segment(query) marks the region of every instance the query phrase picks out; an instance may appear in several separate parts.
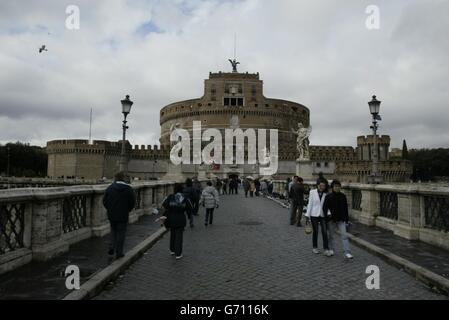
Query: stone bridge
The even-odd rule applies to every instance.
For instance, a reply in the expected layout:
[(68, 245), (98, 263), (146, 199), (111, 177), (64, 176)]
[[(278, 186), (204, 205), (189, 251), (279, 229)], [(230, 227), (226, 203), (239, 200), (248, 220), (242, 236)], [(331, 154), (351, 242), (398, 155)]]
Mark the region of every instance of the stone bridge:
[[(97, 299), (444, 299), (449, 291), (448, 279), (440, 276), (439, 294), (427, 288), (436, 284), (434, 275), (429, 276), (430, 282), (421, 282), (386, 259), (354, 241), (352, 245), (353, 260), (345, 260), (342, 255), (340, 242), (337, 238), (336, 256), (330, 258), (312, 253), (311, 236), (305, 234), (303, 229), (289, 225), (289, 214), (282, 200), (266, 197), (245, 198), (241, 190), (239, 195), (222, 195), (220, 208), (216, 212), (213, 226), (206, 228), (203, 223), (204, 211), (196, 219), (194, 228), (185, 230), (184, 258), (178, 261), (169, 255), (167, 234), (159, 240), (138, 259), (133, 257), (134, 263), (119, 270), (124, 275), (94, 292)], [(90, 239), (100, 239), (110, 231), (101, 199), (107, 185), (84, 185), (67, 187), (14, 189), (0, 191), (0, 221), (2, 228), (0, 238), (0, 272), (5, 279), (22, 265), (35, 261), (51, 261), (57, 256)], [(433, 190), (418, 186), (404, 185), (378, 186), (355, 184), (345, 184), (343, 189), (349, 201), (352, 220), (365, 224), (379, 226), (406, 238), (419, 239), (443, 250), (447, 249), (448, 205), (449, 191), (444, 189)], [(149, 215), (173, 189), (174, 181), (153, 181), (132, 184), (137, 196), (136, 210), (131, 213), (131, 223)], [(366, 285), (368, 266), (377, 266), (380, 272), (380, 290), (369, 290)], [(276, 182), (274, 191), (281, 193), (283, 182)], [(106, 258), (106, 251), (92, 253)], [(449, 277), (449, 267), (442, 264)]]

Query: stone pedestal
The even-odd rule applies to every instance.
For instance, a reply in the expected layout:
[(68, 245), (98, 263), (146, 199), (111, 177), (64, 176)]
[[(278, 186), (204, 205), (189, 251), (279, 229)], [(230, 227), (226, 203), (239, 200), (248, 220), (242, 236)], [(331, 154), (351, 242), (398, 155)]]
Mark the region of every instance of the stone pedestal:
[(313, 180), (313, 170), (312, 161), (308, 160), (297, 160), (296, 163), (296, 175), (300, 177), (305, 181), (309, 181)]
[(182, 165), (175, 165), (169, 161), (168, 165), (168, 169), (167, 174), (162, 177), (162, 180), (180, 182), (184, 182), (185, 178), (182, 171)]
[(198, 180), (201, 181), (206, 180), (208, 179), (206, 175), (206, 171), (205, 168), (199, 167), (197, 174), (198, 176)]

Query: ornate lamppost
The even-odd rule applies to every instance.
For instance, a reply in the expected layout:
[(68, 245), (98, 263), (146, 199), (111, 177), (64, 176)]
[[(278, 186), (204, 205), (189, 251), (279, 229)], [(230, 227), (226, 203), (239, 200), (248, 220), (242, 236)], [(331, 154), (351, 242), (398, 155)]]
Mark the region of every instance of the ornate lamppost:
[(129, 98), (131, 96), (127, 95), (126, 96), (125, 100), (121, 100), (122, 108), (122, 112), (124, 116), (124, 118), (122, 128), (123, 129), (122, 146), (120, 164), (120, 171), (123, 171), (126, 175), (128, 171), (128, 164), (126, 154), (126, 131), (129, 127), (127, 125), (127, 117), (131, 110), (133, 103)]
[(372, 126), (370, 127), (373, 131), (373, 139), (372, 166), (372, 170), (371, 174), (369, 178), (369, 183), (377, 184), (382, 182), (383, 178), (381, 174), (378, 169), (379, 160), (378, 147), (377, 135), (378, 125), (378, 121), (382, 120), (379, 114), (381, 101), (377, 100), (376, 96), (374, 95), (371, 100), (368, 104), (373, 119)]

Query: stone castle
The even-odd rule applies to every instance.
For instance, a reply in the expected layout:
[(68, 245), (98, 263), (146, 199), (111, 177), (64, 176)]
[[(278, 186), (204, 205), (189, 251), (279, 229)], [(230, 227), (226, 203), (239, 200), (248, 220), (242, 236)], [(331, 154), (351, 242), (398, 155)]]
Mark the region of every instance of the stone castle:
[[(173, 169), (169, 156), (172, 145), (170, 141), (170, 134), (174, 128), (182, 128), (191, 132), (193, 121), (201, 121), (202, 129), (215, 128), (221, 131), (228, 129), (278, 129), (279, 135), (278, 154), (279, 168), (277, 174), (272, 178), (283, 179), (295, 173), (298, 154), (296, 146), (296, 136), (293, 131), (300, 122), (307, 128), (310, 124), (310, 110), (302, 104), (285, 100), (268, 98), (263, 95), (263, 83), (258, 74), (240, 73), (235, 70), (231, 72), (210, 73), (204, 84), (204, 94), (200, 98), (172, 103), (161, 109), (160, 114), (161, 135), (160, 146), (133, 146), (127, 141), (128, 168), (131, 176), (145, 180), (161, 178)], [(111, 178), (118, 169), (122, 142), (75, 140), (57, 140), (47, 142), (48, 164), (48, 177), (74, 177), (92, 179)], [(373, 136), (359, 136), (357, 140), (357, 147), (347, 146), (310, 146), (310, 157), (313, 167), (313, 174), (317, 176), (322, 171), (329, 179), (338, 178), (344, 181), (365, 182), (371, 170), (371, 157), (373, 145)], [(412, 171), (411, 162), (404, 160), (390, 160), (390, 136), (379, 136), (378, 140), (379, 168), (386, 181), (395, 182), (408, 181)], [(200, 169), (209, 177), (220, 177), (257, 175), (257, 165), (182, 165), (176, 171), (179, 176), (195, 176)]]

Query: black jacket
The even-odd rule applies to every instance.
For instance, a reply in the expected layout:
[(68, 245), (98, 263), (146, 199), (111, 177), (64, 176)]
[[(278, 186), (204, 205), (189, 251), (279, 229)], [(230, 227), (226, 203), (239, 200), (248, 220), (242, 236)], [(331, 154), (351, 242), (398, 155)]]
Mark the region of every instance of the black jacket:
[[(185, 187), (183, 190), (183, 194), (186, 198), (190, 200), (190, 202), (192, 205), (192, 207), (194, 203), (198, 203), (199, 202), (199, 198), (197, 190), (192, 186), (188, 186), (190, 187)], [(191, 214), (191, 211), (188, 211), (188, 214)]]
[(135, 206), (136, 198), (134, 191), (130, 185), (123, 183), (117, 182), (113, 182), (106, 190), (103, 199), (103, 204), (107, 211), (108, 219), (113, 222), (128, 222), (129, 212), (132, 211)]
[(349, 221), (348, 206), (346, 196), (341, 192), (336, 193), (332, 192), (327, 195), (323, 204), (323, 212), (327, 218), (328, 210), (332, 213), (330, 219), (333, 221), (338, 222), (342, 221), (347, 222)]
[(165, 227), (170, 228), (182, 228), (186, 226), (186, 216), (192, 209), (192, 205), (189, 199), (181, 193), (172, 194), (167, 197), (162, 203), (162, 207), (166, 210), (164, 214), (167, 218), (165, 222)]
[(198, 190), (197, 190), (192, 186), (188, 186), (190, 187), (185, 187), (183, 190), (183, 194), (193, 203), (198, 202), (199, 200)]
[(300, 183), (293, 183), (289, 193), (289, 198), (296, 203), (304, 203), (304, 192), (305, 194), (304, 186)]

